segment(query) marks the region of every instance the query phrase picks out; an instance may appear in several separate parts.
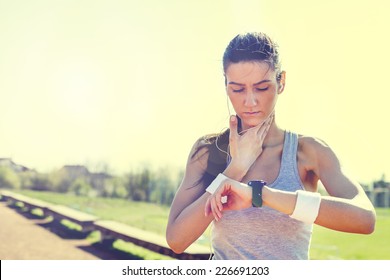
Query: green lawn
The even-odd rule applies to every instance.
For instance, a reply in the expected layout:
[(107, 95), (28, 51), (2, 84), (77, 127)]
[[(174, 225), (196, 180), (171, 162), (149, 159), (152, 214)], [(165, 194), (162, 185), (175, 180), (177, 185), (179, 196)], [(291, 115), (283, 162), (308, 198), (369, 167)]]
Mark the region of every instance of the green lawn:
[(65, 205), (70, 207), (96, 216), (105, 220), (114, 220), (163, 235), (165, 235), (166, 223), (169, 211), (169, 206), (163, 206), (142, 202), (135, 202), (123, 199), (103, 198), (100, 197), (92, 198), (77, 196), (69, 194), (64, 194), (49, 192), (25, 191), (21, 191), (22, 194), (55, 204)]
[[(168, 216), (169, 208), (166, 206), (162, 206), (140, 202), (136, 202), (119, 199), (78, 197), (73, 195), (45, 192), (23, 191), (22, 194), (53, 203), (65, 205), (97, 216), (103, 219), (114, 220), (163, 235), (165, 234), (166, 223)], [(361, 235), (338, 232), (317, 226), (314, 226), (314, 230), (310, 254), (312, 259), (353, 259), (376, 260), (383, 259), (390, 260), (390, 209), (377, 209), (377, 222), (375, 232), (370, 235)], [(146, 255), (146, 258), (151, 258), (156, 259), (156, 256), (150, 257), (152, 255)], [(129, 245), (129, 251), (137, 249)]]
[(371, 260), (390, 260), (390, 209), (379, 208), (376, 209), (377, 215), (377, 221), (375, 230), (373, 234), (367, 235), (344, 233), (331, 230), (318, 226), (314, 227), (311, 250), (310, 254), (312, 259), (338, 259)]

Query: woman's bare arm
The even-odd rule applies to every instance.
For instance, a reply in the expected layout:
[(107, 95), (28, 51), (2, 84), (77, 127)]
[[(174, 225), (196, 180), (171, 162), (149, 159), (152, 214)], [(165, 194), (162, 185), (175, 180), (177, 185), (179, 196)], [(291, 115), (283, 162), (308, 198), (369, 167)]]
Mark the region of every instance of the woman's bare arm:
[(371, 233), (374, 231), (376, 218), (375, 210), (360, 184), (351, 178), (343, 169), (338, 158), (329, 146), (319, 140), (310, 137), (307, 142), (308, 148), (314, 152), (315, 163), (313, 171), (318, 177), (329, 194), (329, 196), (323, 196), (319, 214), (316, 220), (316, 224), (332, 229), (346, 232), (363, 233)]
[(172, 203), (166, 232), (166, 238), (169, 245), (175, 253), (181, 253), (202, 235), (214, 218), (210, 216), (205, 218), (204, 211), (204, 206), (207, 199), (210, 194), (205, 191), (205, 186), (199, 181), (205, 170), (207, 163), (208, 153), (207, 148), (201, 148), (195, 156), (192, 156), (194, 152), (200, 144), (198, 141), (195, 145), (188, 159), (184, 177)]
[[(319, 212), (315, 222), (316, 224), (338, 231), (368, 234), (374, 232), (376, 217), (375, 210), (360, 184), (350, 178), (343, 170), (339, 160), (330, 147), (318, 139), (308, 137), (302, 141), (303, 151), (313, 164), (310, 171), (314, 173), (322, 183), (330, 196), (322, 196)], [(277, 210), (290, 215), (294, 211), (296, 200), (296, 193), (281, 192), (267, 188), (264, 191), (264, 196), (265, 204)]]

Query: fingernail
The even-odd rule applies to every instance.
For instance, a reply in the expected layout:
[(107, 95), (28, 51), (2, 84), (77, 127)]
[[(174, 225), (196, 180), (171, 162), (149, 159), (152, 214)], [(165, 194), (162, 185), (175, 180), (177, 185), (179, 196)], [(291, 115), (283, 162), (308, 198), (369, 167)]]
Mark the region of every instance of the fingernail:
[(230, 121), (235, 122), (236, 120), (236, 118), (233, 114), (230, 118)]

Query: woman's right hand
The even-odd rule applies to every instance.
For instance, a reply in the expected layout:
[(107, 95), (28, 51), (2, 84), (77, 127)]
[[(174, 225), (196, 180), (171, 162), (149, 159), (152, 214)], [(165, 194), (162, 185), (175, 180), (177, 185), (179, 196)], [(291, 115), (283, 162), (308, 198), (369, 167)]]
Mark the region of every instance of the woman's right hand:
[(243, 134), (239, 134), (237, 129), (238, 123), (237, 117), (233, 115), (230, 118), (230, 131), (229, 140), (230, 154), (232, 158), (231, 163), (234, 166), (245, 173), (246, 173), (255, 161), (261, 154), (263, 150), (262, 146), (265, 138), (270, 128), (274, 118), (274, 113), (272, 113), (264, 122), (258, 125), (247, 130)]
[[(218, 221), (222, 218), (222, 212), (228, 210), (239, 210), (251, 207), (252, 205), (252, 188), (247, 185), (231, 179), (224, 180), (216, 191), (208, 197), (205, 206), (205, 215), (206, 217), (212, 214), (215, 220)], [(222, 201), (222, 197), (225, 197), (225, 202)]]

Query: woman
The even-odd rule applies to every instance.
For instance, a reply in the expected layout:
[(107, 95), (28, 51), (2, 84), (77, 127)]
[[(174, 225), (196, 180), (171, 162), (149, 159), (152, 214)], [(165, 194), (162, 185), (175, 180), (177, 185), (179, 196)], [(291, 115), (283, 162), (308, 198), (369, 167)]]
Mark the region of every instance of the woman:
[[(195, 143), (188, 159), (185, 175), (172, 204), (167, 229), (167, 241), (174, 252), (180, 253), (198, 239), (211, 223), (213, 223), (212, 236), (214, 259), (308, 259), (311, 236), (313, 223), (338, 231), (368, 234), (374, 231), (376, 217), (374, 208), (359, 184), (351, 179), (342, 169), (339, 160), (332, 150), (321, 140), (283, 130), (277, 125), (275, 109), (279, 95), (285, 90), (286, 74), (281, 68), (277, 46), (268, 36), (262, 33), (248, 33), (235, 37), (226, 48), (223, 58), (226, 92), (237, 115), (230, 118), (230, 129), (220, 134), (203, 137)], [(330, 196), (320, 196), (317, 187), (320, 180)]]

